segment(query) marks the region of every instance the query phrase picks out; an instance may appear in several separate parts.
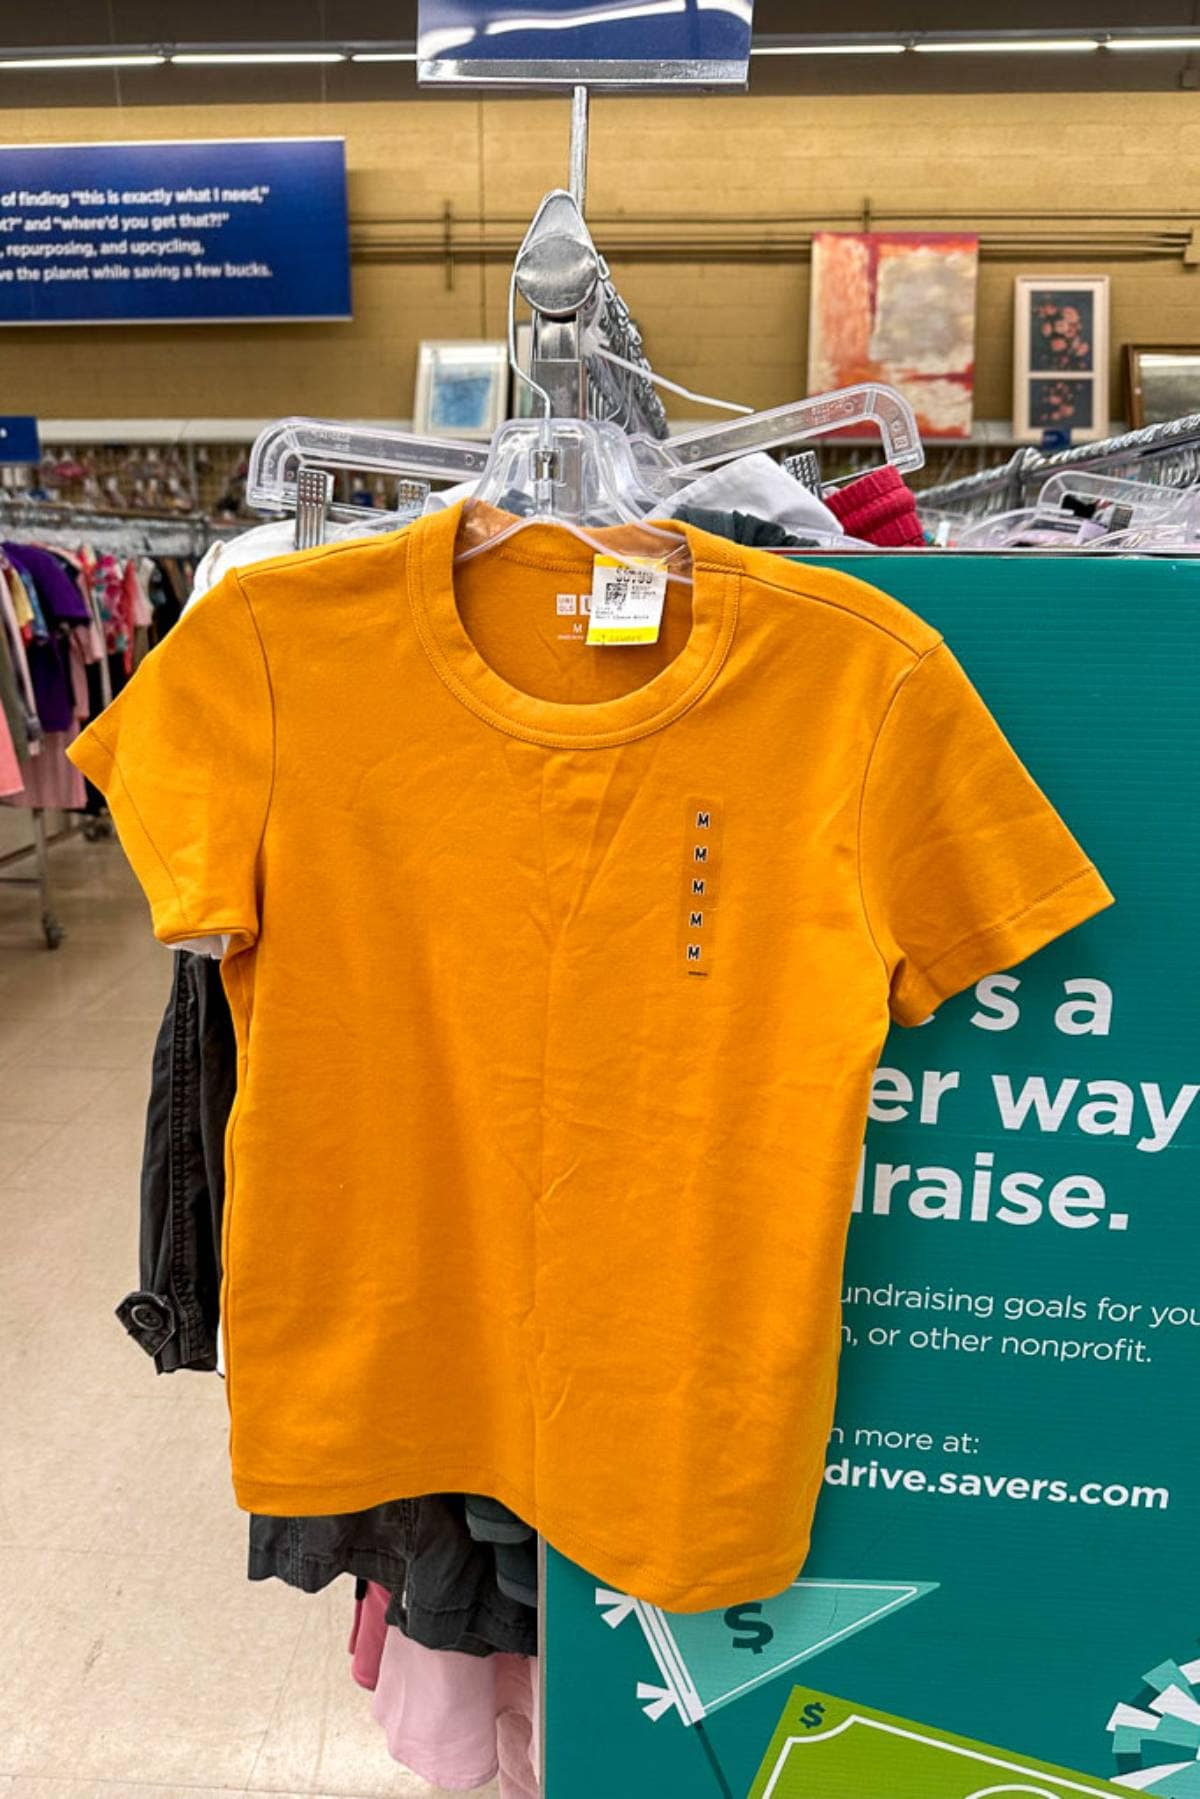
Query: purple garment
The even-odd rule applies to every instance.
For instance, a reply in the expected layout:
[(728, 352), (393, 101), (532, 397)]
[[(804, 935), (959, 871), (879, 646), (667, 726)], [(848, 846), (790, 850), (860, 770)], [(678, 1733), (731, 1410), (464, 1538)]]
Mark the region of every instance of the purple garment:
[(26, 653), (38, 716), (44, 732), (68, 732), (75, 722), (75, 703), (70, 672), (68, 646), (54, 637), (46, 639), (35, 639), (26, 646)]
[(35, 581), (42, 607), (50, 621), (61, 623), (92, 623), (92, 616), (76, 582), (61, 562), (50, 552), (35, 545), (6, 543), (2, 546), (8, 558), (18, 570), (27, 573)]
[[(39, 719), (45, 732), (69, 732), (76, 720), (71, 674), (69, 645), (65, 631), (35, 638), (26, 648)], [(50, 626), (94, 622), (78, 586), (55, 556), (37, 546), (5, 542), (2, 549), (14, 567), (35, 584), (42, 609)]]

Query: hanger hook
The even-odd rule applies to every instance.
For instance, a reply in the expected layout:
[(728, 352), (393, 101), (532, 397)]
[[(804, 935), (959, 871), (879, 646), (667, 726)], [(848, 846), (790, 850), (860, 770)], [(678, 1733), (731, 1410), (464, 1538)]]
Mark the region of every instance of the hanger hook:
[(508, 309), (508, 353), (511, 372), (542, 400), (544, 420), (548, 422), (552, 415), (552, 399), (548, 391), (537, 382), (520, 366), (516, 351), (516, 328), (515, 317), (516, 295), (516, 274), (515, 265), (510, 277)]

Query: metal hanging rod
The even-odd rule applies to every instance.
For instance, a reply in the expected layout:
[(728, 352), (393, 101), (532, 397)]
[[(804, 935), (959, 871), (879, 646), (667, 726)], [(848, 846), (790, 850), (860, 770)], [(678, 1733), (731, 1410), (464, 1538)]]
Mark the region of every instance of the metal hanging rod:
[[(1025, 214), (1028, 224), (1003, 225), (999, 214), (990, 228), (980, 213), (928, 211), (877, 213), (871, 209), (871, 224), (880, 228), (908, 226), (973, 228), (984, 260), (1085, 261), (1171, 261), (1200, 264), (1200, 227), (1191, 215), (1121, 215), (1070, 215), (1053, 213)], [(797, 216), (791, 213), (738, 216), (591, 215), (589, 223), (613, 260), (648, 262), (695, 261), (806, 261), (816, 232), (826, 229), (863, 229), (863, 211)], [(459, 214), (448, 203), (435, 214), (351, 216), (351, 251), (356, 263), (443, 263), (449, 271), (458, 263), (510, 262), (522, 242), (528, 222), (515, 216)]]
[(918, 497), (921, 510), (982, 517), (1020, 507), (1035, 498), (1047, 479), (1055, 473), (1067, 469), (1130, 475), (1155, 485), (1188, 486), (1200, 478), (1200, 413), (1131, 431), (1096, 443), (1082, 443), (1048, 455), (1029, 445), (1021, 449), (1005, 465), (922, 491)]
[(214, 538), (245, 527), (241, 525), (228, 526), (197, 513), (172, 513), (115, 509), (25, 498), (0, 497), (0, 536), (27, 533), (44, 538), (90, 538), (104, 546), (124, 547), (135, 553), (189, 556), (201, 553)]

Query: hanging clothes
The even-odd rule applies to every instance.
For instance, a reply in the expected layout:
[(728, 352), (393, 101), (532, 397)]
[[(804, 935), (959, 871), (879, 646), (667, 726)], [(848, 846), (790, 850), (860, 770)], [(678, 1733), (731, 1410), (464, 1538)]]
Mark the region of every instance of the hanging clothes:
[[(342, 1512), (443, 1488), (497, 1497), (604, 1582), (672, 1610), (704, 1610), (783, 1590), (805, 1558), (834, 1404), (840, 1268), (873, 1072), (890, 1019), (911, 1026), (994, 967), (1012, 965), (1113, 901), (1109, 889), (1028, 775), (937, 632), (884, 595), (837, 571), (798, 567), (686, 527), (695, 587), (669, 592), (660, 640), (591, 657), (562, 642), (557, 596), (590, 582), (593, 556), (557, 527), (536, 525), (486, 559), (456, 566), (459, 514), (451, 509), (378, 540), (337, 544), (226, 576), (71, 753), (104, 788), (164, 942), (226, 932), (241, 1066), (228, 1165), (236, 1174), (225, 1284), (235, 1489), (245, 1510), (286, 1516)], [(737, 1358), (720, 1353), (732, 1309), (741, 1321)], [(330, 757), (329, 716), (355, 717)]]
[(41, 753), (23, 765), (23, 782), (20, 792), (11, 796), (10, 803), (40, 809), (80, 810), (85, 804), (85, 783), (78, 770), (70, 763), (67, 752), (78, 735), (79, 725), (74, 723), (68, 731), (50, 731), (43, 734)]
[(75, 705), (70, 674), (67, 634), (73, 621), (90, 618), (81, 596), (61, 566), (50, 553), (33, 546), (5, 542), (2, 549), (12, 566), (32, 585), (39, 602), (38, 615), (31, 626), (26, 624), (28, 661), (33, 683), (39, 719), (45, 732), (66, 732), (75, 724)]
[(501, 1799), (539, 1799), (539, 1670), (536, 1657), (504, 1654), (482, 1659), (450, 1650), (429, 1650), (387, 1624), (389, 1593), (375, 1582), (361, 1582), (357, 1591), (349, 1648), (353, 1680), (374, 1693), (373, 1714), (383, 1728), (392, 1758), (432, 1784), (450, 1790), (474, 1790), (499, 1775)]
[[(0, 709), (15, 758), (23, 761), (29, 754), (29, 725), (20, 687), (16, 662), (6, 614), (0, 605)], [(3, 599), (3, 571), (0, 569), (0, 599)]]
[[(0, 708), (0, 799), (22, 791), (24, 782), (6, 709)], [(6, 659), (7, 652), (0, 648), (0, 659)]]
[[(25, 740), (29, 754), (36, 754), (41, 744), (42, 731), (23, 631), (19, 623), (13, 591), (8, 581), (0, 581), (0, 618), (9, 658), (8, 665), (12, 672), (12, 686), (20, 709)], [(7, 573), (12, 565), (5, 562), (2, 566)], [(14, 742), (20, 741), (14, 730)]]
[(23, 609), (12, 581), (8, 583), (13, 615), (22, 638), (39, 726), (38, 754), (23, 759), (21, 788), (6, 795), (7, 803), (37, 808), (78, 809), (85, 804), (85, 786), (79, 771), (69, 762), (66, 752), (91, 714), (86, 664), (98, 654), (93, 615), (78, 570), (60, 553), (35, 544), (9, 542), (2, 547), (8, 569), (17, 575), (27, 604)]

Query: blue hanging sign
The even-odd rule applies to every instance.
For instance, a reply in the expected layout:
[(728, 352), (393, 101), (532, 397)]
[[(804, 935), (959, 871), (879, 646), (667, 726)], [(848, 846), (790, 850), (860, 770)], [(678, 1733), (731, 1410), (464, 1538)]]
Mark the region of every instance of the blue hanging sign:
[(642, 87), (747, 85), (754, 0), (458, 0), (418, 0), (418, 80), (463, 85)]
[(41, 450), (37, 417), (23, 415), (0, 416), (0, 464), (36, 464), (41, 460)]
[(0, 147), (0, 325), (218, 322), (347, 319), (351, 314), (344, 142), (343, 138), (177, 141)]

